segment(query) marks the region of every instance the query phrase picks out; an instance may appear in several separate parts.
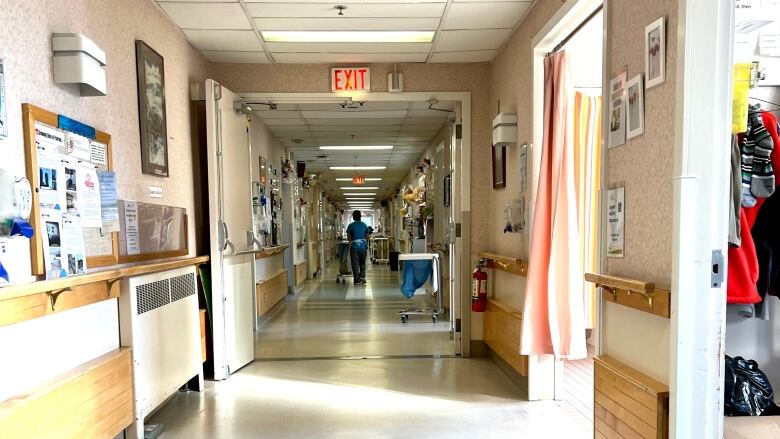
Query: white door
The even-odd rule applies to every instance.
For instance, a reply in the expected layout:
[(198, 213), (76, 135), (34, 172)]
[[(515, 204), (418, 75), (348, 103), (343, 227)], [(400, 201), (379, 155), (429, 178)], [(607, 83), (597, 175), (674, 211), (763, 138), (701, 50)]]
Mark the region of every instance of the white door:
[(212, 80), (206, 80), (207, 99), (206, 103), (208, 147), (210, 241), (211, 253), (215, 379), (225, 379), (234, 372), (254, 359), (253, 331), (254, 257), (252, 251), (252, 222), (251, 199), (250, 148), (247, 116), (234, 111), (234, 104), (239, 97)]

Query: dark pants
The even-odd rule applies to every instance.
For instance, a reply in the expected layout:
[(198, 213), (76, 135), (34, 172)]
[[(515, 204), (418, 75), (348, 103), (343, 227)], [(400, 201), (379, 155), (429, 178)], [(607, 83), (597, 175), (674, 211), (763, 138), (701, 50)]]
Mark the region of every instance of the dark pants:
[(353, 247), (350, 250), (351, 265), (355, 283), (365, 279), (365, 275), (366, 269), (365, 270), (367, 252), (367, 248), (357, 248)]

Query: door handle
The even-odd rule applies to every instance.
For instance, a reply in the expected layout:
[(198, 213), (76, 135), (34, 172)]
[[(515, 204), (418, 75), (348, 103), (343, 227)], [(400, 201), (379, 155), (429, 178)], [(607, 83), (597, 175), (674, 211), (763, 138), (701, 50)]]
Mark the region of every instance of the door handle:
[(235, 248), (234, 244), (230, 241), (229, 236), (228, 227), (225, 222), (220, 221), (219, 239), (220, 243), (220, 249), (224, 256), (225, 254), (225, 250), (230, 249), (230, 252), (226, 254), (228, 255), (235, 253)]

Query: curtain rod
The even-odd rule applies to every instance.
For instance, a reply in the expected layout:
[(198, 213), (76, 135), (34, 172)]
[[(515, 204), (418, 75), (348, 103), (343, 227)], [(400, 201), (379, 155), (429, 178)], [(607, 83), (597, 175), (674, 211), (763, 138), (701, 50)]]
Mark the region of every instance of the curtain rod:
[(603, 10), (603, 5), (604, 4), (600, 5), (584, 20), (555, 47), (548, 55), (555, 53), (562, 49), (573, 37), (599, 13)]

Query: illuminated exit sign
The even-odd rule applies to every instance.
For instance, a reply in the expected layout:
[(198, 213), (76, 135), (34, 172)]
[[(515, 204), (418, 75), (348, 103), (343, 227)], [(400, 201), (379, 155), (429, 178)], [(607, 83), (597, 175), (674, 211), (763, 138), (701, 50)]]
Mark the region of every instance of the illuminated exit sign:
[(362, 67), (352, 68), (345, 67), (343, 68), (331, 68), (331, 84), (333, 92), (352, 91), (370, 91), (370, 68)]

